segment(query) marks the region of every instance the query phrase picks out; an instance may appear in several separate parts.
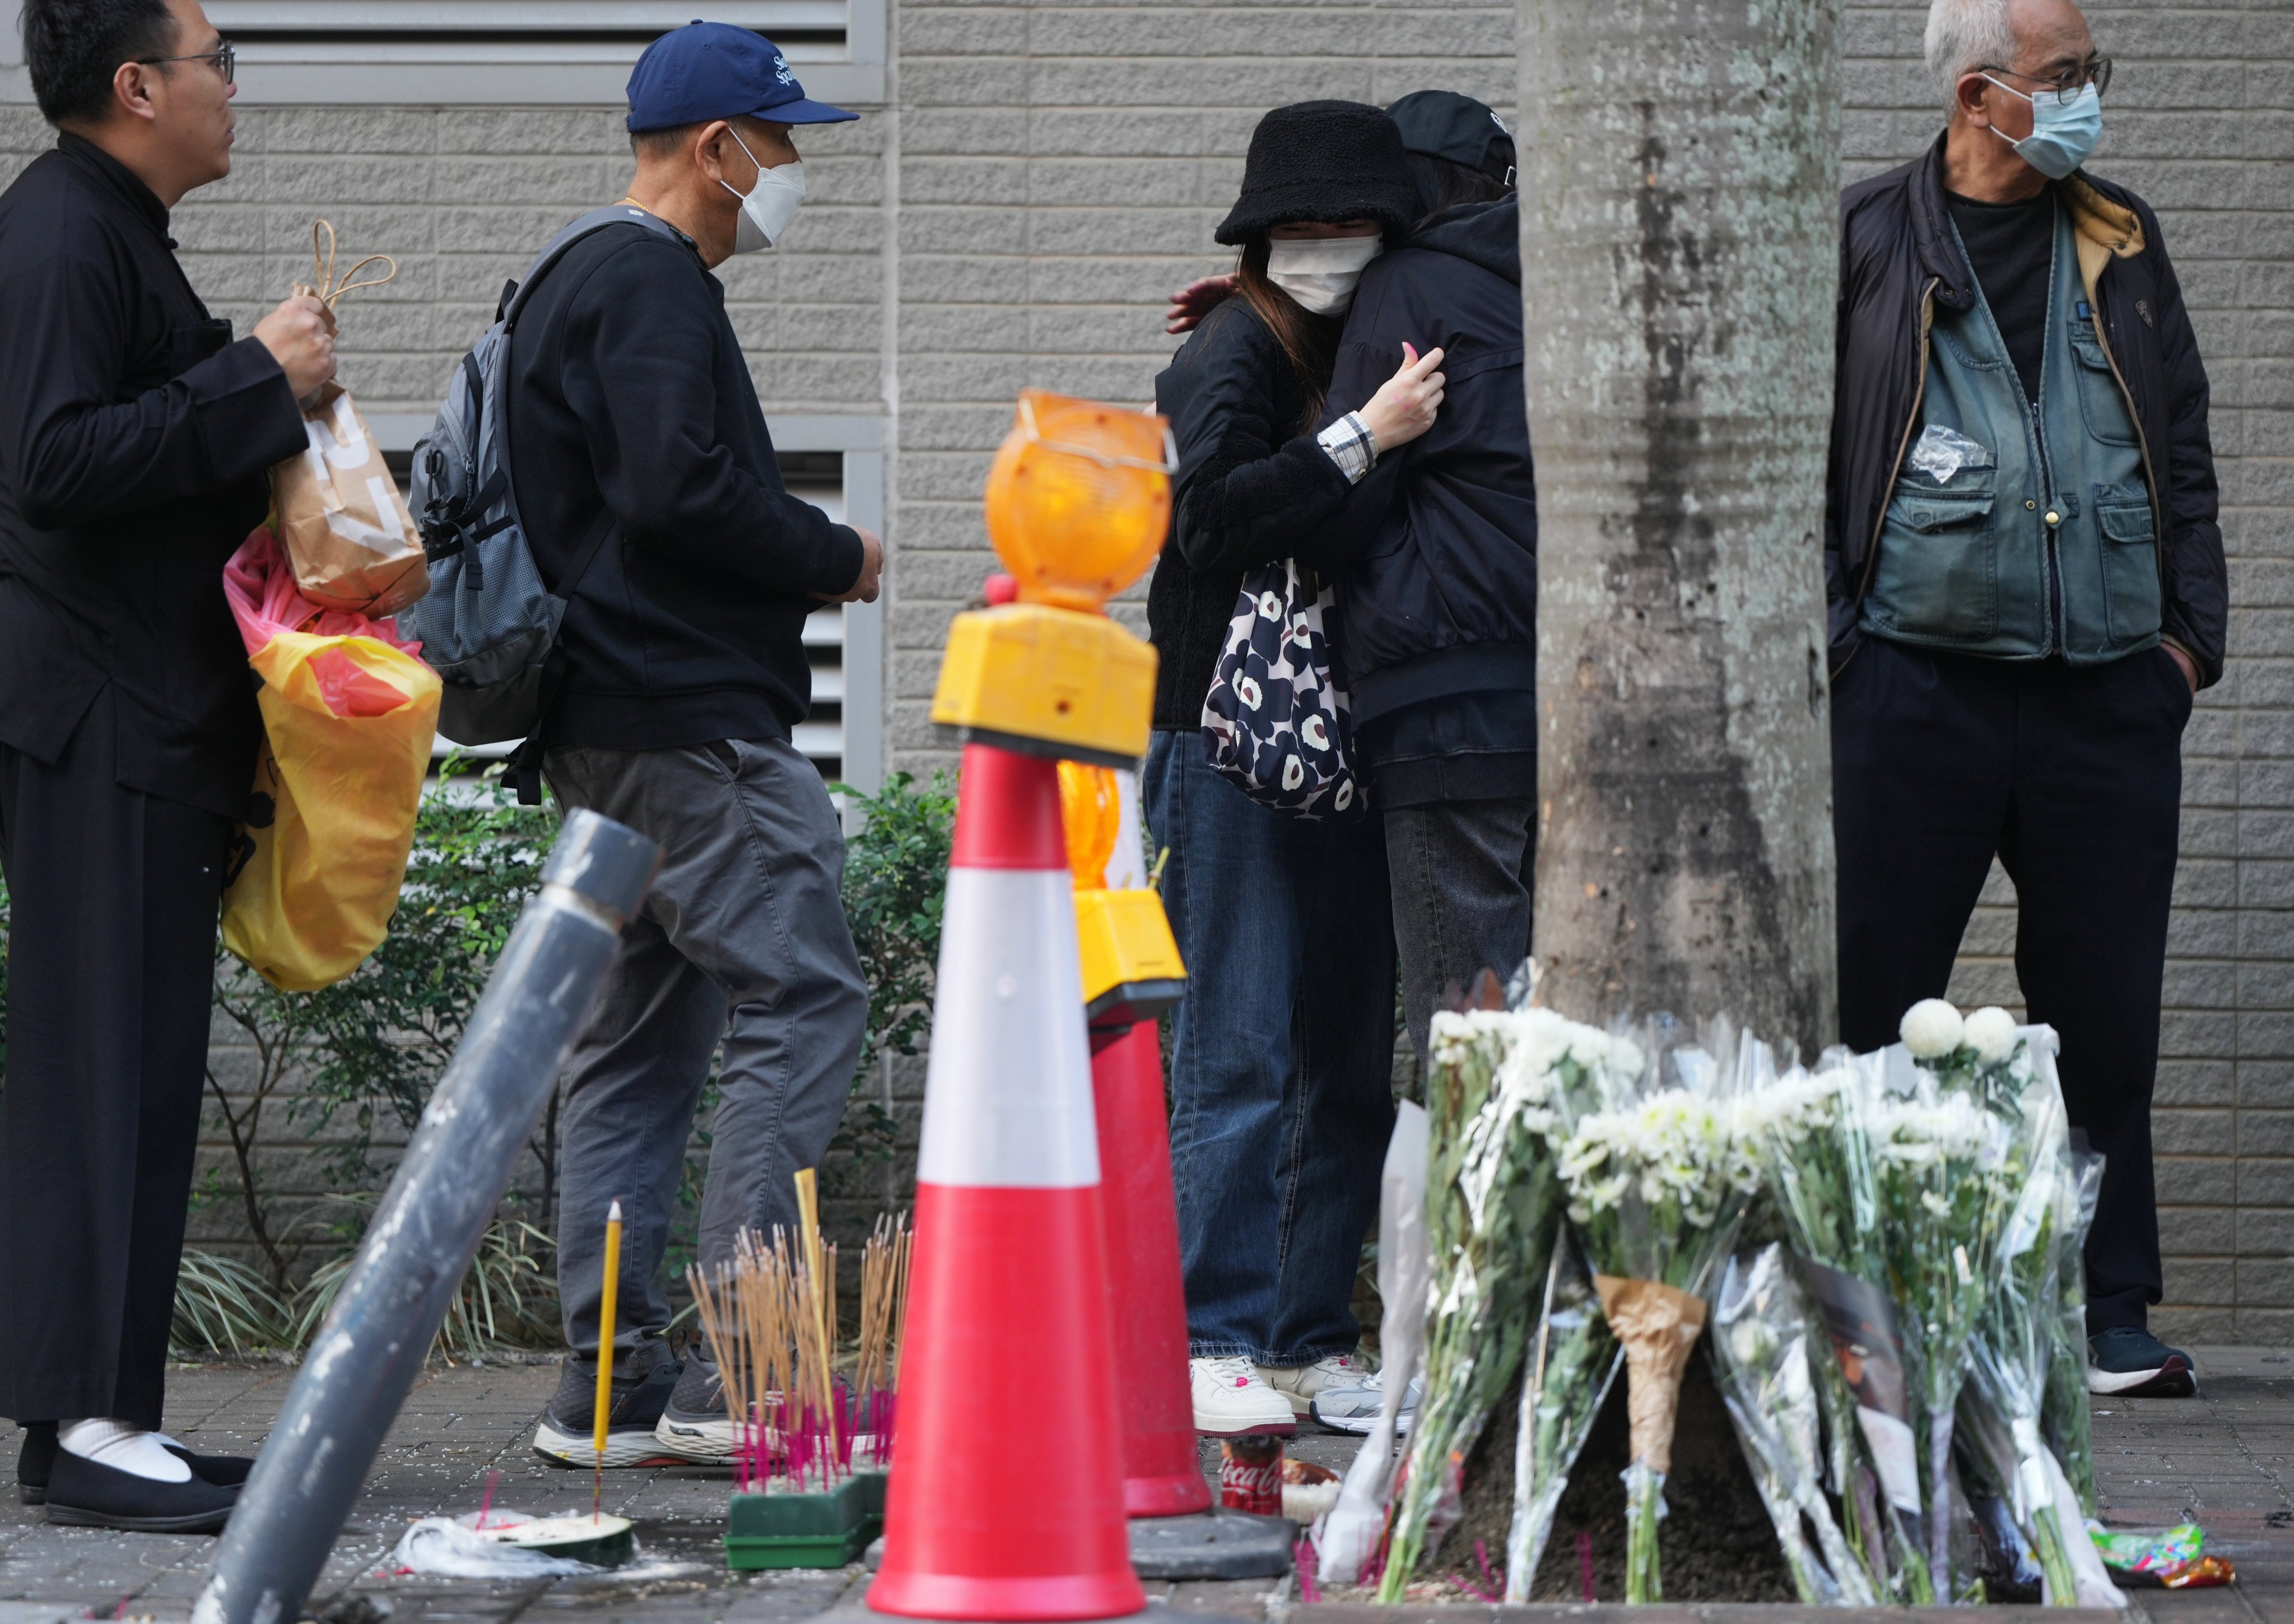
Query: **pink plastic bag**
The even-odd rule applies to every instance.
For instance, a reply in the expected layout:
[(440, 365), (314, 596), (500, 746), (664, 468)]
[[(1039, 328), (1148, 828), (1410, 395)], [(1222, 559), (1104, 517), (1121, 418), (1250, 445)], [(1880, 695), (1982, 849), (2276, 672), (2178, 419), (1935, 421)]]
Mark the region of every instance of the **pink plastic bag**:
[[(224, 573), (224, 589), (251, 661), (256, 659), (282, 632), (304, 633), (321, 637), (355, 637), (371, 638), (419, 659), (421, 643), (399, 639), (393, 617), (371, 618), (359, 613), (322, 608), (298, 591), (294, 573), (268, 528), (257, 527), (227, 563)], [(372, 717), (386, 714), (405, 702), (405, 692), (377, 678), (338, 648), (324, 648), (311, 655), (308, 664), (330, 711), (340, 717)]]

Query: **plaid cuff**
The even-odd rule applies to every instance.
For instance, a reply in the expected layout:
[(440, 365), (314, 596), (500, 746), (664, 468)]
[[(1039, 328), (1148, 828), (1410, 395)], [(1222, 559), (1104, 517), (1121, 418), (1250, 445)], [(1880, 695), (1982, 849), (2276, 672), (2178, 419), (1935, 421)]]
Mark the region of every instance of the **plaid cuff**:
[(1359, 413), (1350, 412), (1319, 433), (1317, 442), (1351, 483), (1358, 483), (1375, 464), (1377, 451), (1370, 431)]

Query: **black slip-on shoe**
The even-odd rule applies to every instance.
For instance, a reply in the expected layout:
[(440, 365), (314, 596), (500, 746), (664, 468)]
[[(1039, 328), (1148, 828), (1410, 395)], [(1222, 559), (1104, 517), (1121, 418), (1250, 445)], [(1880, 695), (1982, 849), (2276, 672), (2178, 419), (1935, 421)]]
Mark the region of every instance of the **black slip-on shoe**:
[(2143, 1328), (2116, 1326), (2090, 1336), (2087, 1386), (2091, 1394), (2118, 1397), (2193, 1397), (2198, 1388), (2194, 1365), (2188, 1354), (2166, 1345)]
[(53, 1459), (59, 1449), (57, 1422), (34, 1422), (22, 1424), (23, 1435), (17, 1463), (17, 1477), (20, 1503), (28, 1506), (45, 1505)]
[[(638, 1374), (613, 1378), (606, 1445), (602, 1465), (612, 1469), (687, 1464), (687, 1458), (663, 1448), (655, 1432), (681, 1373), (682, 1364), (664, 1352)], [(539, 1422), (533, 1445), (534, 1452), (551, 1466), (590, 1471), (600, 1464), (594, 1440), (596, 1364), (570, 1355), (564, 1362), (559, 1387)]]
[(239, 1498), (239, 1488), (215, 1484), (195, 1474), (182, 1482), (164, 1482), (148, 1479), (59, 1449), (51, 1466), (45, 1506), (48, 1522), (54, 1524), (134, 1531), (212, 1533), (223, 1531)]
[[(29, 1506), (45, 1504), (54, 1460), (60, 1450), (57, 1423), (32, 1423), (24, 1425), (25, 1436), (18, 1456), (17, 1471), (20, 1503)], [(163, 1441), (163, 1447), (189, 1466), (196, 1476), (218, 1487), (237, 1488), (244, 1484), (255, 1463), (253, 1458), (196, 1454), (174, 1441)]]

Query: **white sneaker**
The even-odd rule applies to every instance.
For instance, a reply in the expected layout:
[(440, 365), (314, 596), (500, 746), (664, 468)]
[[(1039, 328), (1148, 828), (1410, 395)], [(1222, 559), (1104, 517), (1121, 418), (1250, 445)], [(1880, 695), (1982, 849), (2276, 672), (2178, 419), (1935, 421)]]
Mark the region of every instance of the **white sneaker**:
[(1289, 1401), (1268, 1386), (1250, 1360), (1241, 1357), (1192, 1358), (1189, 1360), (1194, 1424), (1198, 1433), (1219, 1438), (1250, 1434), (1292, 1435), (1296, 1431), (1296, 1416)]
[(1360, 1387), (1371, 1375), (1368, 1367), (1351, 1355), (1333, 1355), (1306, 1366), (1291, 1368), (1257, 1367), (1257, 1373), (1266, 1384), (1287, 1399), (1295, 1417), (1309, 1414), (1316, 1396), (1323, 1392)]
[[(1360, 1435), (1369, 1433), (1381, 1411), (1384, 1400), (1383, 1370), (1371, 1375), (1358, 1387), (1325, 1389), (1317, 1394), (1309, 1411), (1313, 1419), (1328, 1430)], [(1397, 1413), (1396, 1434), (1406, 1436), (1411, 1430), (1422, 1392), (1422, 1382), (1413, 1377)]]

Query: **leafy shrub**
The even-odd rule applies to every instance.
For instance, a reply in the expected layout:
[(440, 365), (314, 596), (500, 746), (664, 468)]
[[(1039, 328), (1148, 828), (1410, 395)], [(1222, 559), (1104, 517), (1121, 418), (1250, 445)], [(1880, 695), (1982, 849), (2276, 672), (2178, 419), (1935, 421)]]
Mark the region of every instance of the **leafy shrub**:
[(839, 784), (866, 821), (847, 843), (842, 895), (869, 993), (867, 1032), (838, 1146), (868, 1159), (891, 1160), (896, 1153), (897, 1125), (883, 1103), (866, 1087), (879, 1060), (890, 1054), (914, 1056), (928, 1036), (955, 810), (955, 794), (945, 773), (938, 773), (928, 788), (918, 789), (907, 774), (894, 774), (874, 797)]

